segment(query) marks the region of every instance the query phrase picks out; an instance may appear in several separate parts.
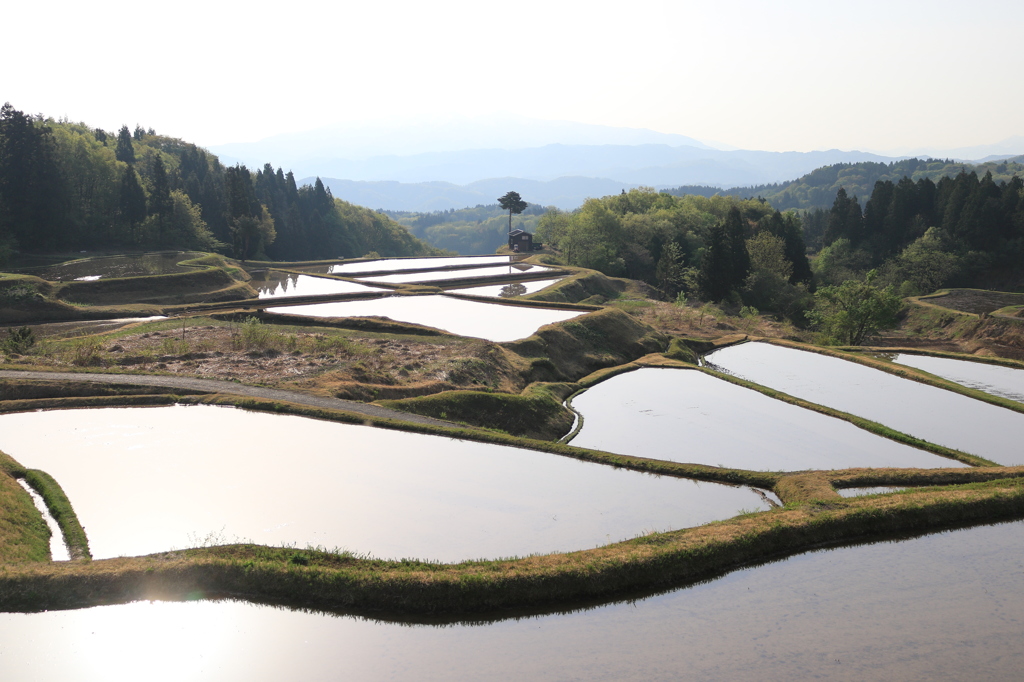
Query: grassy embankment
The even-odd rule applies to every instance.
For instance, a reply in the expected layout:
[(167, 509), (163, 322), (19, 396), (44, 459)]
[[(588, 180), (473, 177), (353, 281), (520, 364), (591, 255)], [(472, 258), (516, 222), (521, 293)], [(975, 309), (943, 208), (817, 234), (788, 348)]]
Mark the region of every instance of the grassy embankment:
[(50, 559), (49, 528), (34, 505), (30, 496), (17, 482), (17, 478), (25, 478), (26, 470), (4, 453), (0, 451), (0, 574), (4, 571), (3, 565), (14, 562), (44, 562)]
[(91, 281), (51, 282), (34, 276), (0, 273), (0, 322), (21, 323), (64, 320), (82, 320), (137, 316), (162, 315), (162, 305), (233, 301), (255, 298), (256, 293), (247, 283), (248, 273), (219, 256), (210, 255), (185, 261), (183, 265), (195, 267), (194, 271), (157, 275), (103, 278)]
[(425, 397), (380, 401), (381, 405), (437, 418), (457, 421), (533, 438), (556, 439), (565, 435), (572, 425), (572, 413), (561, 405), (566, 397), (578, 389), (577, 380), (599, 369), (617, 365), (665, 348), (668, 339), (617, 309), (603, 309), (578, 318), (542, 327), (530, 337), (499, 345), (512, 355), (525, 381), (530, 382), (521, 394), (474, 391), (448, 391)]
[[(446, 565), (407, 561), (377, 561), (315, 551), (244, 546), (204, 549), (90, 563), (8, 565), (0, 577), (0, 603), (5, 609), (58, 608), (154, 597), (180, 598), (191, 593), (228, 594), (258, 601), (280, 601), (309, 607), (453, 614), (548, 606), (578, 600), (611, 598), (624, 591), (678, 585), (753, 561), (826, 543), (892, 533), (932, 529), (948, 524), (1013, 517), (1024, 513), (1024, 499), (1019, 482), (1004, 479), (1024, 476), (1024, 467), (941, 470), (857, 470), (795, 473), (752, 472), (615, 455), (485, 431), (435, 428), (385, 420), (370, 420), (374, 425), (524, 447), (646, 472), (775, 488), (789, 508), (671, 533), (658, 533), (588, 551), (519, 559)], [(122, 401), (195, 402), (226, 404), (366, 424), (364, 416), (226, 396), (124, 396)], [(988, 485), (910, 491), (897, 495), (851, 500), (839, 499), (829, 485), (931, 485), (988, 480)], [(53, 398), (52, 406), (74, 407), (90, 397)], [(39, 400), (14, 401), (25, 410), (39, 406)], [(604, 378), (624, 368), (608, 368), (601, 373)]]
[[(342, 608), (373, 612), (470, 614), (513, 608), (541, 608), (593, 599), (609, 599), (628, 591), (671, 587), (754, 561), (819, 545), (893, 533), (920, 531), (956, 524), (1022, 516), (1024, 509), (1021, 481), (1006, 478), (1024, 476), (1024, 468), (984, 467), (948, 470), (855, 470), (793, 473), (753, 472), (616, 455), (474, 429), (442, 429), (386, 420), (370, 420), (374, 425), (524, 447), (652, 473), (774, 488), (788, 507), (680, 531), (653, 534), (592, 550), (511, 560), (468, 562), (450, 565), (405, 561), (377, 561), (315, 551), (242, 546), (191, 550), (139, 558), (65, 564), (9, 564), (0, 575), (0, 604), (9, 609), (60, 608), (151, 597), (180, 598), (200, 592), (321, 608)], [(508, 345), (528, 359), (530, 372), (583, 372), (594, 365), (605, 368), (577, 382), (585, 386), (644, 363), (678, 367), (681, 362), (647, 357), (630, 364), (608, 367), (616, 344), (600, 337), (601, 327), (564, 327)], [(68, 407), (103, 402), (168, 404), (177, 401), (227, 404), (354, 423), (367, 423), (363, 416), (227, 396), (107, 396), (22, 399), (9, 402), (7, 408)], [(931, 485), (975, 481), (969, 485), (842, 501), (833, 486), (880, 485)], [(646, 332), (638, 338), (633, 333), (631, 355), (666, 344)], [(592, 318), (620, 329), (629, 327), (612, 312)], [(691, 343), (676, 342), (673, 349), (680, 360), (690, 359)], [(762, 389), (768, 395), (802, 404), (791, 397)], [(580, 340), (590, 342), (589, 352), (579, 353)]]
[(611, 599), (626, 593), (679, 586), (754, 562), (829, 544), (902, 533), (919, 532), (1024, 515), (1024, 481), (1004, 480), (846, 500), (815, 501), (684, 530), (652, 534), (590, 550), (517, 559), (440, 564), (415, 561), (382, 561), (309, 550), (238, 545), (170, 552), (135, 558), (59, 564), (43, 563), (9, 565), (0, 575), (0, 608), (11, 610), (69, 608), (150, 598), (183, 599), (199, 595), (232, 597), (328, 610), (414, 615), (442, 614), (450, 618), (481, 613), (497, 615), (508, 609), (555, 609), (586, 601)]

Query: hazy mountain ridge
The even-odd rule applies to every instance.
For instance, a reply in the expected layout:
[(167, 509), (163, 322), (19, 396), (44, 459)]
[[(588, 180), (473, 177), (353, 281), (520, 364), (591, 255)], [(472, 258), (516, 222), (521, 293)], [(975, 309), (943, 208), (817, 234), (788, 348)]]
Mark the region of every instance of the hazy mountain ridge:
[(484, 149), (427, 153), (405, 156), (379, 156), (361, 160), (319, 158), (305, 163), (314, 170), (295, 174), (363, 181), (392, 181), (414, 183), (441, 181), (463, 186), (489, 178), (512, 177), (538, 181), (548, 181), (567, 176), (598, 178), (624, 183), (666, 186), (689, 184), (711, 184), (727, 187), (754, 185), (791, 180), (819, 167), (836, 163), (868, 161), (888, 162), (896, 159), (858, 151), (770, 152), (742, 150), (729, 152), (685, 146), (653, 145), (574, 145), (552, 144), (541, 147), (514, 150)]

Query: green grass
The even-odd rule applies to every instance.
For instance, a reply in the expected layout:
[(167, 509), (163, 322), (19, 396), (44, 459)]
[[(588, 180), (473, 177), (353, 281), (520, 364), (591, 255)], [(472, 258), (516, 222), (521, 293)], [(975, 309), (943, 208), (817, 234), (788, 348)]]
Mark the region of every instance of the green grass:
[(87, 537), (68, 498), (58, 483), (48, 474), (42, 471), (29, 469), (26, 473), (25, 479), (28, 484), (42, 496), (50, 513), (61, 529), (72, 559), (91, 559)]
[(0, 451), (0, 565), (10, 562), (44, 562), (50, 560), (50, 531), (42, 516), (34, 505), (30, 496), (19, 484), (14, 475), (8, 471), (9, 465), (5, 466), (5, 459), (10, 459)]

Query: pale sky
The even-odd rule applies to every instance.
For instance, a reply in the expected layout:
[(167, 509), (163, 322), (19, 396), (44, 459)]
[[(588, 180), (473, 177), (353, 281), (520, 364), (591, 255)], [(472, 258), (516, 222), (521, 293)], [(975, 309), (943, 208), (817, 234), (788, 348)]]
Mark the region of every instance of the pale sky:
[(799, 0), (712, 2), (626, 2), (527, 0), (511, 3), (436, 1), (228, 2), (217, 0), (4, 3), (0, 31), (5, 63), (0, 69), (0, 98), (27, 112), (67, 118), (110, 130), (138, 124), (203, 145), (253, 141), (277, 134), (358, 121), (448, 113), (475, 115), (503, 111), (536, 118), (653, 129), (752, 149), (802, 151), (831, 148), (888, 151), (987, 144), (1024, 133), (1024, 52), (1021, 48), (1024, 8), (1022, 0), (955, 1), (939, 0), (863, 0), (854, 4)]

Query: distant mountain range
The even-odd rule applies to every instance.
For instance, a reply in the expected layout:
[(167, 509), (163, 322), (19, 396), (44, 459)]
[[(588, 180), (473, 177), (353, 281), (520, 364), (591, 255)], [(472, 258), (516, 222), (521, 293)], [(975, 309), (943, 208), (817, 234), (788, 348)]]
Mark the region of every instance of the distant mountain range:
[[(492, 203), (508, 190), (518, 191), (528, 202), (568, 209), (578, 207), (587, 197), (598, 197), (640, 185), (663, 189), (689, 185), (741, 188), (789, 182), (823, 166), (868, 162), (887, 163), (907, 158), (855, 151), (772, 152), (715, 148), (692, 138), (653, 131), (496, 115), (476, 118), (447, 118), (424, 122), (378, 122), (355, 127), (326, 129), (277, 136), (258, 142), (211, 146), (224, 164), (240, 162), (256, 169), (268, 161), (311, 183), (318, 175), (338, 198), (375, 209), (429, 211)], [(1024, 138), (1013, 138), (998, 144), (954, 150), (978, 158), (1007, 156), (1006, 151), (1024, 152)], [(951, 154), (941, 158), (966, 158)]]
[[(428, 153), (406, 157), (377, 157), (358, 162), (324, 162), (324, 171), (317, 174), (337, 197), (360, 205), (391, 210), (429, 211), (491, 203), (510, 189), (519, 192), (528, 202), (568, 209), (577, 208), (587, 197), (599, 197), (641, 185), (663, 188), (700, 184), (728, 188), (786, 182), (826, 165), (867, 161), (889, 162), (895, 159), (866, 153), (835, 150), (803, 153), (797, 152), (724, 151), (662, 145), (549, 145), (539, 148), (516, 150), (476, 150)], [(313, 182), (312, 174), (302, 182)]]
[[(331, 178), (320, 178), (336, 198), (374, 209), (423, 212), (495, 204), (498, 198), (509, 191), (517, 191), (529, 203), (571, 210), (581, 205), (588, 198), (620, 193), (637, 185), (598, 178), (562, 177), (549, 181), (525, 180), (521, 178), (489, 178), (464, 185), (442, 182), (402, 183), (391, 181), (359, 181)], [(312, 184), (315, 177), (302, 179), (299, 184)]]

